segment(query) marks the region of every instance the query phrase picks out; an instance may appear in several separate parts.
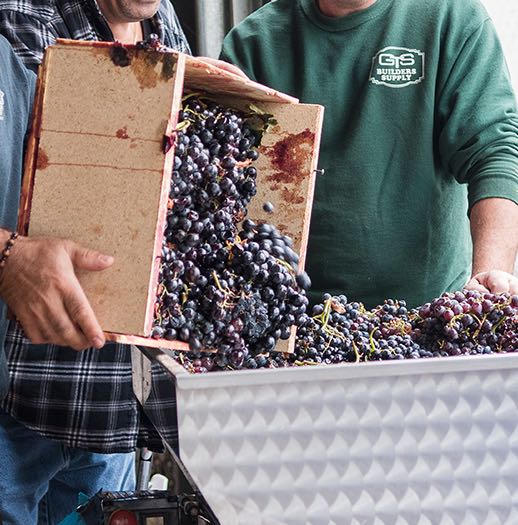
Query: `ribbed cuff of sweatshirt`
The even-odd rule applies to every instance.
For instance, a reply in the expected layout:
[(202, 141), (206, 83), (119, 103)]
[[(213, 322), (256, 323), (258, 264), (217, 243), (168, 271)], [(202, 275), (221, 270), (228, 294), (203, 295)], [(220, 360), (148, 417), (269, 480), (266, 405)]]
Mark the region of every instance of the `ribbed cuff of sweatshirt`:
[(468, 187), (468, 198), (469, 204), (468, 215), (472, 208), (478, 201), (489, 198), (501, 198), (510, 200), (518, 204), (518, 167), (516, 163), (500, 162), (498, 164), (487, 167), (475, 175), (471, 177)]

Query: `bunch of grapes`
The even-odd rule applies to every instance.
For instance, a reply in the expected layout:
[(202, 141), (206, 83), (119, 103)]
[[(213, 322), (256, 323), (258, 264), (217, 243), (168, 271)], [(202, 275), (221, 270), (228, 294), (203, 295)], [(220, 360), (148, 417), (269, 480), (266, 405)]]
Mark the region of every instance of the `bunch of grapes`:
[[(257, 148), (261, 135), (257, 128), (257, 115), (249, 115), (191, 95), (185, 100), (176, 134), (174, 159), (167, 224), (165, 231), (152, 337), (188, 342), (192, 351), (185, 359), (195, 363), (196, 372), (215, 369), (240, 369), (261, 351), (273, 351), (278, 340), (290, 338), (291, 326), (300, 324), (308, 302), (304, 292), (309, 283), (307, 275), (297, 275), (296, 268), (298, 260), (291, 247), (291, 241), (269, 224), (258, 225), (246, 218), (248, 205), (256, 193), (257, 170), (252, 164), (258, 157)], [(201, 350), (218, 350), (214, 354)]]
[(385, 300), (384, 304), (370, 311), (366, 310), (361, 302), (348, 302), (344, 295), (333, 297), (326, 293), (323, 303), (313, 307), (312, 317), (308, 316), (303, 326), (298, 330), (295, 355), (289, 357), (291, 364), (329, 364), (347, 362), (358, 362), (427, 357), (434, 355), (412, 338), (412, 321), (404, 301)]
[(473, 354), (514, 351), (518, 349), (518, 335), (517, 331), (518, 313), (518, 296), (483, 294), (479, 292), (466, 290), (452, 294), (446, 294), (419, 308), (414, 324), (414, 333), (416, 338), (420, 340), (433, 351), (453, 356), (467, 354)]
[(385, 300), (384, 304), (368, 312), (361, 303), (348, 303), (344, 296), (334, 297), (324, 295), (324, 303), (314, 307), (313, 314), (298, 331), (295, 355), (288, 358), (291, 364), (303, 364), (371, 361), (486, 354), (498, 352), (509, 352), (518, 350), (518, 296), (485, 294), (467, 290), (463, 292), (447, 293), (416, 310), (408, 311), (404, 301)]
[[(306, 273), (297, 274), (298, 260), (290, 239), (269, 224), (257, 224), (247, 218), (249, 202), (257, 193), (257, 170), (252, 164), (258, 157), (257, 147), (266, 126), (257, 128), (262, 115), (240, 112), (196, 96), (185, 99), (175, 139), (175, 154), (152, 337), (189, 342), (191, 352), (177, 354), (178, 359), (192, 372), (201, 373), (217, 370), (249, 369), (484, 354), (518, 351), (518, 296), (482, 294), (473, 290), (446, 294), (415, 310), (408, 311), (405, 301), (388, 300), (368, 312), (360, 302), (349, 302), (345, 296), (324, 295), (323, 302), (308, 312), (308, 301), (304, 291), (311, 285)], [(298, 328), (294, 354), (274, 352), (278, 339), (289, 339), (293, 325)], [(264, 203), (265, 212), (273, 213), (273, 205)]]

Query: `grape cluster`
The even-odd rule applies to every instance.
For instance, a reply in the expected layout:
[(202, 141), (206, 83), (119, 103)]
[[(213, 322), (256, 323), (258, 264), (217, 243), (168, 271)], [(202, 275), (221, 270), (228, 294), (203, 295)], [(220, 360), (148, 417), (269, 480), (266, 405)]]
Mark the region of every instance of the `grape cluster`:
[[(223, 370), (248, 369), (485, 354), (518, 351), (518, 296), (482, 294), (473, 290), (446, 294), (410, 312), (404, 301), (388, 300), (368, 312), (360, 302), (349, 302), (345, 296), (324, 295), (322, 303), (314, 306), (310, 315), (305, 291), (311, 284), (306, 273), (297, 273), (299, 261), (291, 240), (270, 224), (257, 224), (247, 217), (249, 203), (257, 192), (257, 170), (252, 164), (258, 157), (257, 147), (268, 123), (261, 114), (239, 112), (195, 95), (185, 98), (174, 140), (175, 154), (163, 247), (152, 337), (189, 342), (191, 352), (176, 354), (186, 368), (195, 373)], [(293, 326), (298, 327), (294, 354), (274, 352), (278, 339), (289, 339)], [(274, 206), (267, 201), (262, 208), (269, 213), (274, 213)], [(165, 149), (173, 145), (166, 140)]]
[[(192, 351), (188, 356), (197, 371), (244, 367), (260, 351), (273, 351), (278, 340), (289, 338), (292, 325), (299, 325), (308, 303), (304, 290), (309, 278), (296, 274), (297, 258), (291, 247), (291, 241), (269, 224), (257, 225), (247, 217), (249, 203), (256, 193), (257, 170), (252, 164), (258, 157), (257, 148), (261, 135), (257, 128), (257, 115), (240, 112), (196, 96), (189, 96), (184, 101), (175, 138), (175, 153), (155, 312), (155, 324), (151, 337), (187, 341)], [(203, 350), (217, 350), (217, 354), (200, 352)]]
[(385, 300), (384, 304), (370, 311), (366, 311), (361, 303), (348, 303), (344, 296), (335, 297), (325, 296), (324, 303), (314, 307), (313, 314), (298, 330), (296, 353), (289, 358), (290, 363), (302, 364), (375, 361), (485, 354), (518, 351), (518, 296), (484, 294), (468, 290), (461, 292), (447, 293), (416, 310), (408, 311), (404, 301)]
[(415, 337), (419, 339), (434, 351), (451, 355), (474, 354), (500, 352), (506, 352), (518, 350), (518, 335), (517, 331), (518, 313), (518, 296), (484, 294), (474, 291), (467, 291), (450, 294), (446, 294), (430, 303), (425, 304), (419, 309), (414, 326)]
[(298, 331), (295, 355), (289, 361), (295, 364), (329, 364), (345, 362), (353, 362), (428, 357), (433, 355), (412, 338), (412, 325), (405, 301), (386, 300), (384, 304), (370, 311), (366, 310), (361, 302), (348, 302), (344, 295), (333, 297), (326, 293), (323, 303), (313, 307), (312, 317), (308, 316), (305, 323)]

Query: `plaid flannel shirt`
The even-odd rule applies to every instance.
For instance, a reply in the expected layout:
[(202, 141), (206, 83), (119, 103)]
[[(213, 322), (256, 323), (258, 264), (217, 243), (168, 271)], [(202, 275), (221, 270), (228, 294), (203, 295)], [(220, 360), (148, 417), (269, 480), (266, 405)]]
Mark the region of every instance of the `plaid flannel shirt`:
[[(161, 438), (143, 411), (133, 392), (131, 354), (130, 346), (109, 343), (101, 350), (91, 349), (78, 353), (71, 349), (49, 345), (33, 345), (24, 336), (18, 324), (10, 323), (5, 345), (10, 375), (9, 393), (0, 406), (20, 423), (48, 438), (58, 440), (69, 446), (102, 453), (127, 452), (143, 445), (155, 450), (162, 450)], [(58, 38), (113, 41), (113, 34), (94, 0), (13, 0), (0, 2), (0, 31), (11, 43), (14, 49), (29, 68), (36, 69), (43, 57), (44, 49)], [(153, 389), (146, 403), (146, 412), (159, 427), (164, 438), (176, 448), (177, 440), (175, 390), (171, 377), (158, 365), (152, 364)], [(144, 24), (144, 32), (156, 32), (165, 45), (183, 52), (191, 52), (172, 6), (168, 0), (163, 0), (155, 17)]]
[[(17, 55), (22, 59), (27, 67), (36, 70), (43, 58), (43, 54), (46, 47), (55, 43), (57, 38), (65, 38), (80, 40), (113, 41), (114, 37), (95, 0), (7, 0), (0, 2), (0, 31), (10, 42)], [(190, 53), (190, 49), (175, 12), (169, 0), (162, 0), (157, 14), (149, 21), (155, 33), (159, 36), (162, 43), (169, 47), (182, 52)]]

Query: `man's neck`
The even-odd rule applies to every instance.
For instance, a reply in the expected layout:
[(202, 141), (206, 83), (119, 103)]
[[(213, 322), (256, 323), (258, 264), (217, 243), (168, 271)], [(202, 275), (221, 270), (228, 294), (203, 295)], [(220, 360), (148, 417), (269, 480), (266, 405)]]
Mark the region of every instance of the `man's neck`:
[(331, 17), (342, 17), (366, 9), (375, 3), (378, 0), (316, 0), (320, 11), (325, 15)]
[(98, 6), (113, 34), (114, 40), (118, 41), (123, 44), (134, 44), (139, 41), (143, 40), (143, 34), (140, 21), (133, 21), (130, 19), (125, 20), (119, 12), (113, 7), (113, 2), (102, 0), (97, 0)]
[(108, 24), (113, 34), (114, 40), (116, 40), (123, 44), (134, 44), (139, 41), (143, 40), (143, 34), (142, 27), (140, 22), (124, 23), (115, 24), (108, 21)]

